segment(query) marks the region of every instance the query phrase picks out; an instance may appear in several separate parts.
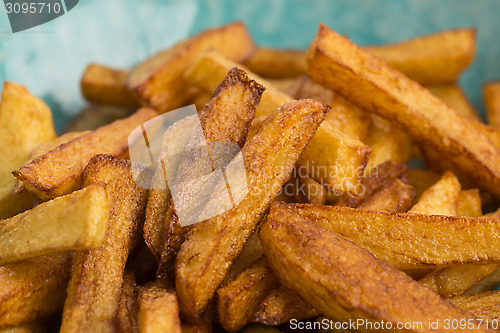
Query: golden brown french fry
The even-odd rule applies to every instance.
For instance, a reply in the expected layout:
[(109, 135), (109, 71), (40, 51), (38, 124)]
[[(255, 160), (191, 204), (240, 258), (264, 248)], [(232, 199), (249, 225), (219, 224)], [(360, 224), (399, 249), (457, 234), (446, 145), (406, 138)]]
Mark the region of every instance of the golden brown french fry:
[(43, 323), (37, 321), (17, 326), (13, 326), (5, 327), (0, 328), (0, 333), (41, 333), (45, 331), (47, 327), (44, 327)]
[(364, 47), (365, 49), (378, 57), (395, 69), (403, 73), (410, 78), (422, 84), (445, 84), (454, 83), (462, 72), (472, 61), (475, 55), (476, 49), (476, 30), (473, 28), (460, 28), (462, 29), (446, 30), (433, 34), (423, 36), (389, 45)]
[(472, 189), (468, 190), (464, 190), (460, 192), (457, 203), (457, 215), (460, 216), (479, 217), (483, 215), (482, 211), (482, 207), (480, 194), (477, 189)]
[(258, 47), (248, 60), (243, 63), (245, 66), (253, 72), (263, 77), (270, 78), (286, 78), (295, 77), (304, 73), (306, 69), (306, 64), (303, 50), (287, 49), (276, 49), (264, 47)]
[(133, 129), (158, 115), (153, 109), (143, 108), (124, 120), (119, 120), (85, 135), (81, 136), (61, 145), (31, 162), (14, 171), (14, 175), (23, 182), (28, 190), (43, 199), (49, 199), (72, 192), (80, 187), (82, 171), (93, 156), (97, 154), (108, 154), (113, 156), (122, 157), (128, 155), (128, 137)]
[(102, 332), (113, 331), (118, 310), (123, 281), (123, 277), (126, 261), (141, 220), (147, 197), (147, 190), (138, 187), (133, 176), (131, 162), (104, 155), (97, 155), (90, 160), (82, 175), (82, 183), (85, 187), (96, 185), (102, 186), (105, 190), (109, 201), (109, 219), (107, 223), (107, 231), (103, 243), (97, 248), (78, 252), (74, 259), (71, 278), (68, 288), (68, 295), (65, 303), (61, 327), (61, 332), (97, 331)]
[(98, 64), (91, 64), (86, 67), (81, 80), (81, 89), (83, 97), (87, 100), (93, 103), (129, 108), (137, 108), (141, 106), (137, 98), (127, 85), (127, 79), (129, 72), (125, 70), (117, 69)]
[(500, 82), (490, 82), (483, 85), (483, 96), (485, 107), (486, 107), (488, 123), (496, 128), (500, 128)]
[(451, 85), (429, 86), (426, 87), (431, 93), (437, 97), (452, 109), (460, 114), (470, 120), (475, 121), (481, 122), (481, 118), (478, 113), (478, 112), (470, 103), (462, 89), (458, 85), (455, 84)]
[(372, 124), (364, 141), (372, 150), (365, 169), (365, 174), (369, 174), (373, 169), (386, 162), (405, 163), (409, 161), (411, 152), (410, 148), (412, 142), (410, 137), (404, 132), (386, 120), (372, 114)]
[(131, 115), (136, 109), (123, 108), (106, 105), (91, 105), (80, 111), (76, 117), (72, 120), (70, 122), (63, 132), (67, 133), (70, 132), (78, 132), (90, 130), (94, 130), (98, 128), (109, 124), (117, 120), (125, 118)]
[(264, 255), (263, 249), (258, 236), (255, 232), (248, 240), (241, 252), (238, 256), (234, 261), (229, 270), (221, 286), (224, 286), (235, 279), (239, 275), (252, 265), (257, 259)]
[(305, 195), (307, 202), (322, 205), (326, 204), (329, 200), (328, 195), (328, 191), (320, 184), (313, 179), (308, 177), (299, 177), (300, 187), (304, 188)]
[(321, 24), (316, 38), (310, 46), (308, 53), (308, 75), (316, 81), (340, 93), (361, 106), (394, 122), (419, 142), (429, 145), (453, 161), (456, 166), (480, 186), (494, 194), (500, 195), (500, 150), (486, 135), (465, 118), (459, 115), (426, 90), (377, 58), (325, 26)]
[(290, 204), (300, 215), (310, 219), (321, 227), (340, 233), (346, 238), (374, 254), (378, 258), (386, 261), (401, 270), (408, 269), (440, 267), (463, 263), (486, 263), (500, 260), (500, 252), (496, 245), (496, 234), (500, 232), (500, 222), (496, 219), (461, 217), (438, 215), (428, 215), (408, 213), (390, 213), (379, 211), (366, 211), (347, 207), (327, 206), (320, 206), (309, 204)]
[(164, 332), (181, 333), (181, 326), (179, 316), (179, 310), (176, 296), (174, 291), (169, 290), (168, 284), (164, 281), (158, 280), (150, 283), (143, 286), (139, 287), (139, 312), (138, 316), (139, 332), (148, 333)]
[(218, 28), (208, 29), (200, 34), (182, 42), (165, 51), (159, 53), (140, 64), (131, 71), (127, 81), (128, 87), (135, 92), (142, 101), (162, 113), (184, 106), (192, 94), (190, 89), (186, 89), (186, 84), (183, 78), (184, 72), (203, 51), (209, 49), (215, 49), (234, 61), (241, 62), (251, 55), (255, 48), (254, 44), (244, 24), (240, 22), (235, 22)]
[(239, 330), (248, 323), (259, 306), (260, 302), (266, 297), (267, 293), (273, 289), (277, 284), (277, 280), (268, 266), (267, 260), (263, 255), (247, 269), (239, 275), (232, 281), (217, 291), (218, 316), (219, 322), (226, 331), (235, 332)]
[(471, 288), (467, 290), (466, 294), (471, 294), (483, 292), (488, 291), (500, 284), (500, 264), (489, 264), (490, 269), (486, 270), (485, 268), (485, 273), (481, 276), (481, 280)]
[(424, 169), (408, 169), (409, 182), (412, 186), (416, 192), (415, 201), (419, 199), (423, 193), (440, 179), (440, 175), (430, 170)]
[(254, 315), (252, 320), (262, 324), (274, 326), (280, 325), (288, 322), (292, 319), (296, 319), (298, 320), (317, 317), (320, 314), (313, 307), (304, 301), (293, 291), (281, 285), (278, 288), (270, 292), (260, 304), (258, 310)]
[[(429, 325), (429, 319), (442, 321), (451, 318), (462, 320), (474, 319), (442, 299), (435, 293), (417, 283), (407, 275), (381, 260), (377, 260), (373, 255), (333, 232), (322, 228), (311, 221), (297, 214), (291, 206), (274, 201), (270, 212), (259, 233), (267, 257), (271, 266), (284, 285), (294, 290), (321, 313), (334, 320), (343, 321), (350, 319), (366, 319), (363, 325), (357, 326), (357, 330), (363, 332), (372, 332), (369, 325), (372, 321), (391, 323), (393, 329), (399, 322), (420, 322), (419, 326), (403, 330), (409, 332), (447, 332), (445, 328), (432, 329)], [(476, 326), (474, 329), (457, 329), (456, 332), (489, 332)]]
[(68, 195), (40, 204), (28, 211), (19, 214), (9, 219), (1, 220), (0, 227), (0, 264), (11, 261), (15, 261), (51, 253), (92, 248), (100, 245), (103, 241), (107, 226), (108, 210), (108, 202), (103, 189), (98, 186), (93, 186)]
[[(200, 113), (200, 122), (207, 144), (213, 144), (219, 142), (232, 143), (241, 148), (245, 142), (248, 130), (255, 115), (255, 111), (264, 90), (263, 86), (248, 77), (245, 72), (237, 68), (232, 68), (218, 86), (211, 100)], [(170, 200), (170, 206), (165, 215), (164, 220), (165, 237), (161, 257), (159, 272), (163, 273), (172, 268), (175, 256), (183, 241), (187, 229), (180, 226), (173, 204), (173, 200)], [(196, 164), (192, 155), (186, 154), (178, 161), (175, 183), (193, 179), (205, 174), (205, 164), (200, 167), (201, 171), (197, 171), (195, 167), (201, 163)], [(214, 159), (213, 163), (219, 163), (222, 161), (216, 161), (216, 148), (212, 148), (211, 155)], [(192, 194), (186, 193), (186, 197)], [(189, 201), (188, 197), (185, 202)]]
[(0, 327), (14, 325), (20, 325), (35, 320), (55, 314), (62, 308), (66, 294), (66, 289), (68, 281), (70, 277), (71, 263), (71, 257), (69, 253), (61, 253), (33, 258), (7, 264), (0, 267)]
[(460, 183), (456, 177), (452, 172), (446, 172), (441, 178), (440, 180), (426, 190), (419, 199), (417, 203), (407, 212), (409, 213), (439, 215), (446, 215), (453, 216), (457, 215), (457, 206), (461, 191), (461, 187)]
[(116, 331), (119, 333), (138, 333), (138, 328), (137, 317), (139, 309), (136, 280), (133, 272), (129, 270), (126, 270), (124, 276), (118, 312), (116, 319)]
[[(498, 320), (500, 320), (500, 291), (488, 291), (486, 292), (469, 295), (461, 295), (450, 298), (450, 302), (459, 308), (471, 314), (480, 319), (487, 320), (489, 327), (497, 329), (498, 327)], [(484, 325), (486, 325), (485, 321)]]
[[(391, 184), (366, 199), (359, 207), (360, 209), (369, 210), (380, 210), (393, 213), (402, 212), (406, 212), (411, 206), (415, 193), (412, 187), (406, 182), (400, 179), (396, 179)], [(384, 210), (380, 208), (384, 206)]]
[(233, 260), (239, 253), (262, 219), (272, 200), (278, 193), (282, 185), (290, 176), (296, 161), (322, 121), (329, 108), (321, 103), (310, 100), (299, 100), (284, 105), (267, 118), (260, 131), (247, 142), (241, 151), (246, 167), (248, 191), (244, 199), (234, 208), (215, 217), (196, 224), (187, 236), (178, 254), (176, 264), (176, 285), (181, 311), (189, 320), (195, 321), (213, 296), (218, 286), (223, 280)]
[(33, 203), (33, 197), (26, 193), (14, 197), (13, 192), (15, 180), (11, 172), (21, 166), (29, 156), (32, 150), (41, 144), (54, 139), (56, 135), (50, 110), (42, 100), (34, 96), (22, 85), (10, 82), (4, 82), (0, 105), (0, 153), (2, 157), (2, 163), (0, 163), (0, 219), (7, 218), (32, 207)]
[[(297, 78), (291, 78), (273, 79), (267, 78), (267, 80), (272, 86), (285, 93), (291, 96), (293, 96), (294, 93), (297, 88), (297, 82), (300, 78), (301, 77)], [(249, 70), (251, 70), (250, 67)]]
[[(299, 161), (299, 167), (308, 169), (310, 176), (321, 184), (330, 186), (331, 191), (356, 193), (357, 186), (361, 181), (364, 169), (370, 150), (365, 144), (349, 135), (331, 123), (323, 122)], [(202, 55), (186, 74), (186, 79), (191, 83), (207, 91), (213, 91), (229, 69), (234, 67), (245, 68), (225, 58), (217, 52), (210, 51)], [(280, 106), (291, 101), (292, 97), (278, 90), (268, 82), (245, 69), (249, 77), (266, 87), (256, 111), (256, 117), (267, 116)]]

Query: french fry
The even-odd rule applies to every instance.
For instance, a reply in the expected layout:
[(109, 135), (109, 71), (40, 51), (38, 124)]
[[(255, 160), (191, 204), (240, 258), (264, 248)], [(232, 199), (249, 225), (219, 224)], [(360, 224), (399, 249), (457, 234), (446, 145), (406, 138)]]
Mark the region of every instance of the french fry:
[(139, 312), (138, 317), (139, 331), (146, 333), (164, 332), (181, 333), (181, 326), (179, 316), (179, 310), (176, 296), (174, 291), (170, 291), (168, 285), (165, 281), (159, 280), (139, 287)]
[(133, 271), (125, 271), (118, 313), (116, 319), (116, 331), (119, 333), (138, 333), (138, 328), (137, 317), (139, 309), (136, 280)]
[(340, 93), (366, 109), (394, 122), (419, 142), (429, 145), (453, 161), (456, 166), (480, 186), (494, 194), (500, 195), (500, 151), (491, 140), (474, 125), (448, 107), (422, 87), (391, 68), (377, 58), (336, 33), (324, 25), (321, 25), (316, 38), (310, 46), (308, 53), (308, 75), (316, 81)]
[(410, 183), (414, 189), (416, 194), (415, 196), (415, 200), (418, 200), (424, 192), (434, 184), (440, 179), (440, 175), (430, 170), (424, 169), (408, 169), (408, 174)]
[(15, 83), (4, 82), (0, 105), (0, 153), (3, 158), (0, 167), (0, 219), (7, 218), (32, 207), (33, 203), (33, 197), (27, 193), (14, 197), (13, 192), (15, 180), (11, 172), (22, 165), (37, 146), (53, 139), (56, 137), (51, 112), (45, 103), (40, 99), (31, 95), (29, 91), (23, 86)]
[(263, 249), (258, 236), (255, 232), (249, 239), (238, 256), (234, 261), (225, 278), (221, 286), (225, 286), (248, 268), (259, 258), (264, 255)]
[[(360, 209), (369, 210), (381, 210), (392, 213), (405, 212), (411, 207), (415, 193), (412, 186), (400, 179), (396, 179), (389, 185), (371, 196), (359, 206)], [(384, 209), (380, 209), (380, 207), (384, 207)]]
[(263, 77), (270, 78), (286, 78), (295, 77), (304, 73), (306, 69), (306, 64), (303, 50), (285, 49), (277, 49), (262, 47), (258, 47), (254, 53), (243, 64), (253, 72)]
[(457, 215), (460, 216), (479, 217), (483, 215), (482, 210), (481, 198), (478, 189), (471, 189), (469, 190), (462, 190), (459, 195), (457, 205)]
[(182, 76), (189, 65), (205, 50), (213, 48), (217, 50), (234, 61), (241, 62), (251, 55), (255, 48), (254, 44), (243, 23), (237, 22), (222, 27), (206, 30), (202, 33), (178, 44), (165, 51), (161, 52), (140, 64), (130, 72), (127, 82), (128, 87), (135, 92), (142, 102), (154, 108), (162, 113), (181, 107), (188, 101), (192, 94), (187, 88)]
[(72, 192), (80, 187), (82, 173), (85, 166), (95, 154), (106, 154), (119, 157), (128, 156), (128, 137), (133, 129), (157, 115), (154, 110), (143, 108), (124, 120), (118, 120), (109, 125), (100, 128), (92, 132), (74, 139), (57, 147), (48, 153), (41, 156), (12, 173), (22, 181), (27, 189), (42, 199), (49, 199)]
[(445, 84), (454, 83), (462, 72), (472, 61), (475, 55), (476, 49), (476, 30), (472, 28), (461, 28), (463, 29), (446, 30), (433, 34), (423, 36), (390, 45), (364, 47), (367, 51), (375, 55), (395, 69), (403, 73), (408, 77), (422, 84)]
[(107, 125), (117, 120), (129, 117), (136, 109), (123, 108), (106, 105), (92, 105), (83, 109), (75, 118), (71, 120), (67, 127), (64, 129), (64, 133), (73, 132), (78, 132), (90, 130), (95, 130), (100, 127)]
[(410, 213), (390, 213), (379, 211), (366, 211), (347, 207), (327, 206), (319, 206), (308, 204), (290, 204), (294, 209), (302, 216), (310, 219), (323, 228), (339, 233), (346, 238), (372, 253), (378, 258), (386, 261), (400, 270), (442, 267), (463, 263), (474, 263), (478, 264), (497, 261), (500, 253), (494, 244), (496, 240), (496, 235), (500, 230), (500, 222), (495, 219), (416, 214)]
[(467, 290), (466, 294), (471, 294), (483, 292), (490, 290), (497, 286), (500, 282), (500, 264), (489, 264), (489, 269), (484, 269), (484, 273), (481, 277), (482, 279), (477, 283), (471, 288)]
[(36, 321), (34, 322), (25, 324), (17, 326), (13, 326), (0, 328), (0, 333), (41, 333), (45, 331), (45, 327), (44, 327), (43, 323)]
[(266, 258), (263, 256), (252, 265), (232, 281), (217, 291), (218, 316), (219, 322), (226, 331), (235, 332), (239, 330), (249, 322), (252, 316), (256, 311), (260, 303), (270, 290), (271, 291), (277, 284), (277, 280), (269, 268)]
[(452, 172), (446, 172), (441, 178), (440, 180), (426, 190), (419, 199), (417, 203), (408, 211), (408, 213), (442, 215), (446, 215), (453, 216), (457, 215), (457, 206), (461, 191), (461, 187), (460, 183), (456, 177)]
[(305, 194), (307, 202), (322, 205), (326, 204), (329, 200), (328, 195), (328, 190), (326, 189), (320, 184), (313, 179), (308, 177), (299, 177), (300, 184), (305, 190)]
[(98, 64), (91, 64), (86, 67), (81, 80), (81, 89), (83, 97), (90, 102), (104, 105), (108, 105), (126, 108), (139, 108), (140, 104), (137, 98), (131, 90), (127, 86), (127, 78), (129, 74), (126, 70), (117, 69)]
[[(369, 147), (341, 130), (331, 123), (323, 122), (299, 161), (299, 166), (308, 169), (311, 177), (322, 184), (328, 184), (331, 190), (356, 193), (356, 187), (360, 182), (363, 175), (364, 168), (370, 152)], [(218, 52), (209, 51), (200, 57), (186, 74), (186, 79), (191, 83), (207, 91), (213, 91), (229, 69), (234, 67), (245, 68), (221, 56)], [(291, 101), (292, 97), (278, 90), (268, 82), (245, 69), (249, 77), (262, 84), (266, 89), (256, 110), (256, 117), (267, 116), (280, 106)]]
[(290, 176), (296, 161), (322, 121), (329, 108), (321, 103), (310, 100), (301, 100), (286, 104), (277, 110), (267, 118), (260, 131), (251, 138), (242, 149), (243, 160), (247, 168), (248, 193), (239, 205), (228, 211), (215, 217), (196, 224), (187, 236), (178, 254), (176, 264), (176, 289), (178, 294), (181, 312), (190, 320), (194, 322), (212, 298), (219, 284), (223, 281), (231, 263), (239, 253), (262, 219), (273, 198), (277, 195), (282, 185)]
[(20, 325), (45, 317), (55, 314), (62, 308), (66, 294), (66, 288), (70, 277), (71, 265), (71, 257), (69, 253), (61, 253), (34, 258), (6, 264), (0, 267), (0, 327), (9, 326)]
[[(377, 259), (371, 254), (335, 233), (324, 229), (296, 213), (291, 206), (274, 202), (270, 212), (259, 233), (267, 257), (271, 266), (284, 285), (298, 292), (301, 297), (315, 307), (321, 313), (334, 320), (341, 321), (352, 319), (367, 319), (371, 322), (375, 321), (395, 324), (401, 322), (420, 322), (421, 326), (407, 329), (408, 332), (427, 332), (436, 331), (447, 332), (444, 328), (433, 329), (429, 328), (429, 319), (442, 321), (451, 318), (462, 320), (475, 319), (441, 299), (437, 294), (422, 286), (406, 275), (385, 262)], [(473, 329), (457, 329), (456, 332), (487, 332), (487, 329), (477, 327)], [(365, 326), (357, 327), (358, 331), (367, 332), (372, 331), (367, 321)]]
[(472, 121), (481, 122), (481, 118), (478, 113), (470, 103), (462, 89), (458, 85), (454, 84), (453, 85), (431, 86), (427, 86), (427, 88), (431, 93), (437, 97), (452, 109), (463, 116)]
[(63, 313), (61, 332), (100, 331), (98, 332), (114, 331), (115, 319), (118, 313), (120, 297), (122, 290), (124, 269), (133, 240), (139, 227), (147, 197), (147, 190), (138, 187), (132, 174), (131, 162), (104, 155), (96, 155), (89, 163), (83, 172), (82, 183), (86, 187), (96, 185), (104, 187), (109, 201), (109, 217), (106, 234), (103, 243), (97, 248), (78, 252), (74, 260), (68, 291)]
[(0, 226), (0, 263), (30, 258), (56, 252), (61, 252), (69, 250), (81, 250), (99, 246), (103, 241), (107, 226), (108, 210), (108, 202), (103, 189), (97, 185), (76, 192), (38, 205), (30, 210), (8, 219), (2, 220)]
[(489, 321), (489, 327), (497, 327), (496, 321), (500, 320), (500, 291), (490, 291), (471, 295), (461, 295), (453, 297), (450, 300), (454, 305), (480, 319)]
[(483, 85), (483, 96), (485, 107), (486, 107), (488, 123), (496, 128), (500, 128), (500, 82), (490, 82)]

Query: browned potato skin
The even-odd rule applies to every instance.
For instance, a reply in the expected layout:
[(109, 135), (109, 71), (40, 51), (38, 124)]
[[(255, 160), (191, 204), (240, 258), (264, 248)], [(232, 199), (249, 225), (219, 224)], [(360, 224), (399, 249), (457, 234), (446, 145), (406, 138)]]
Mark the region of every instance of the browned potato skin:
[[(456, 308), (433, 292), (417, 283), (407, 275), (381, 260), (377, 260), (373, 255), (333, 232), (324, 229), (307, 219), (295, 213), (293, 207), (282, 203), (274, 202), (267, 219), (263, 224), (259, 233), (267, 257), (271, 266), (284, 285), (294, 290), (321, 313), (330, 318), (338, 321), (359, 318), (396, 323), (401, 322), (422, 322), (423, 329), (404, 330), (408, 332), (447, 332), (445, 328), (434, 330), (427, 327), (430, 318), (441, 321), (448, 318), (467, 319), (474, 318)], [(476, 328), (472, 330), (456, 330), (456, 332), (485, 332), (489, 330)]]
[(258, 47), (248, 60), (242, 63), (253, 72), (261, 76), (268, 78), (284, 78), (295, 77), (304, 73), (306, 69), (305, 55), (303, 50), (289, 49), (276, 49), (264, 47)]
[(365, 49), (378, 57), (395, 69), (403, 73), (408, 77), (422, 84), (445, 84), (454, 83), (458, 78), (462, 71), (471, 63), (474, 58), (476, 50), (476, 30), (473, 28), (464, 28), (460, 29), (447, 30), (433, 34), (417, 37), (412, 39), (389, 45), (364, 47)]
[(132, 70), (127, 80), (127, 84), (145, 104), (150, 106), (162, 113), (181, 107), (190, 99), (193, 94), (186, 86), (183, 76), (185, 71), (198, 56), (204, 51), (212, 48), (217, 50), (232, 60), (239, 62), (243, 61), (254, 52), (255, 46), (244, 24), (240, 22), (235, 22), (218, 28), (208, 29), (200, 34), (182, 42), (165, 51), (161, 52), (142, 63)]
[(195, 225), (189, 233), (178, 254), (176, 264), (176, 285), (181, 311), (187, 319), (194, 322), (212, 298), (219, 284), (223, 281), (231, 263), (237, 256), (264, 216), (272, 200), (279, 192), (282, 185), (290, 176), (296, 161), (313, 135), (329, 109), (326, 105), (310, 100), (299, 100), (284, 105), (267, 118), (260, 131), (251, 138), (242, 149), (243, 160), (246, 166), (248, 189), (248, 194), (238, 206), (224, 213)]
[(3, 85), (0, 104), (0, 153), (2, 160), (0, 167), (0, 219), (7, 218), (12, 216), (32, 207), (34, 198), (27, 193), (14, 196), (13, 191), (15, 184), (15, 178), (10, 173), (21, 166), (30, 155), (31, 151), (41, 144), (54, 139), (56, 135), (50, 109), (42, 100), (34, 96), (22, 85), (6, 81)]
[(450, 300), (454, 305), (463, 310), (478, 318), (491, 321), (489, 323), (490, 327), (492, 324), (491, 320), (500, 320), (500, 291), (496, 290), (494, 291), (489, 291), (481, 293), (469, 295), (463, 295), (452, 297)]
[(259, 304), (266, 296), (277, 284), (277, 280), (268, 266), (267, 260), (263, 255), (252, 265), (235, 279), (217, 291), (217, 306), (219, 322), (225, 330), (232, 332), (236, 332), (246, 325), (259, 306)]
[(81, 88), (82, 94), (87, 101), (94, 103), (129, 108), (139, 108), (140, 104), (136, 96), (128, 87), (126, 83), (129, 72), (125, 70), (117, 69), (98, 64), (91, 64), (86, 67), (81, 80)]
[[(253, 80), (249, 79), (245, 72), (237, 68), (232, 68), (218, 86), (209, 102), (200, 113), (200, 122), (207, 143), (218, 142), (230, 142), (242, 147), (246, 139), (248, 131), (255, 114), (255, 110), (265, 88)], [(172, 200), (166, 201), (165, 191), (154, 191), (148, 200), (146, 214), (145, 231), (148, 227), (151, 231), (164, 232), (159, 236), (148, 235), (148, 237), (162, 239), (160, 271), (164, 272), (171, 269), (177, 252), (184, 239), (184, 235), (189, 229), (180, 226), (177, 218)], [(192, 163), (187, 157), (186, 160), (181, 160), (178, 167), (186, 172), (178, 171), (177, 177), (186, 179), (197, 177), (196, 171), (189, 167)], [(151, 240), (151, 248), (155, 249), (156, 245)], [(163, 227), (151, 226), (153, 224), (163, 224)], [(166, 207), (166, 213), (162, 212)]]
[(77, 252), (73, 265), (71, 279), (68, 288), (68, 295), (65, 303), (61, 327), (61, 332), (112, 332), (115, 327), (115, 321), (118, 311), (123, 282), (123, 276), (126, 263), (133, 239), (138, 230), (147, 198), (147, 190), (138, 187), (133, 177), (131, 162), (104, 155), (98, 155), (93, 157), (83, 172), (82, 181), (83, 186), (99, 185), (104, 187), (110, 203), (110, 209), (108, 227), (104, 241), (98, 248)]
[(370, 197), (359, 206), (360, 209), (369, 210), (380, 210), (380, 207), (385, 207), (384, 211), (392, 213), (405, 212), (411, 207), (415, 192), (409, 183), (403, 181), (400, 179), (396, 179), (388, 186), (384, 188)]
[(124, 277), (118, 312), (115, 323), (116, 323), (116, 331), (119, 333), (138, 333), (138, 328), (137, 317), (139, 310), (137, 287), (135, 277), (133, 272), (128, 270), (129, 271), (125, 271)]
[(158, 115), (153, 109), (144, 108), (125, 119), (116, 121), (109, 125), (100, 128), (92, 132), (74, 139), (58, 147), (16, 170), (12, 173), (22, 181), (28, 190), (43, 199), (51, 199), (71, 192), (80, 187), (82, 171), (93, 156), (97, 154), (106, 154), (119, 157), (128, 156), (128, 137), (134, 128)]
[(366, 109), (394, 122), (419, 142), (431, 146), (450, 159), (468, 176), (480, 186), (496, 195), (500, 195), (500, 152), (497, 146), (480, 130), (465, 118), (459, 115), (426, 90), (377, 58), (325, 26), (321, 24), (316, 38), (309, 47), (307, 59), (309, 67), (308, 74), (314, 80), (340, 93)]
[(143, 333), (169, 332), (176, 333), (181, 333), (181, 325), (179, 317), (179, 312), (177, 298), (174, 291), (169, 289), (168, 284), (164, 281), (159, 280), (149, 283), (143, 286), (139, 287), (139, 312), (138, 317), (139, 331)]
[[(310, 219), (320, 226), (338, 233), (374, 254), (378, 258), (386, 261), (399, 269), (430, 268), (446, 266), (462, 263), (483, 263), (500, 260), (499, 245), (495, 245), (500, 229), (500, 222), (495, 219), (416, 214), (406, 213), (390, 213), (379, 211), (368, 211), (346, 207), (326, 206), (318, 206), (310, 204), (292, 204), (298, 214)], [(453, 251), (447, 250), (453, 247)]]
[(7, 326), (19, 325), (33, 321), (56, 313), (62, 308), (66, 294), (66, 287), (70, 277), (71, 265), (71, 257), (69, 253), (60, 253), (19, 261), (0, 266), (0, 327)]
[(483, 84), (483, 96), (485, 107), (486, 107), (488, 123), (496, 128), (500, 128), (500, 82), (491, 82)]
[(257, 260), (264, 254), (263, 249), (258, 236), (255, 232), (248, 240), (240, 253), (231, 266), (224, 280), (221, 285), (221, 287), (225, 286), (248, 268)]

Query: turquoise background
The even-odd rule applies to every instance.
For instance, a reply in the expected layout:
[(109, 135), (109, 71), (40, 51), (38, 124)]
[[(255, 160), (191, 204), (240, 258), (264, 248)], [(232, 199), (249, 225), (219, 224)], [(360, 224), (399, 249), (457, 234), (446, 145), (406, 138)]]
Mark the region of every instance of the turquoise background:
[(319, 23), (324, 23), (362, 45), (393, 42), (419, 35), (450, 28), (469, 26), (478, 27), (478, 52), (475, 62), (459, 81), (474, 105), (484, 112), (481, 97), (481, 85), (484, 81), (500, 79), (500, 1), (494, 0), (356, 0), (277, 0), (225, 1), (195, 0), (80, 0), (79, 4), (71, 11), (53, 21), (32, 29), (14, 34), (10, 30), (5, 8), (0, 7), (0, 81), (9, 80), (24, 84), (35, 94), (47, 101), (52, 108), (59, 129), (85, 105), (79, 93), (79, 80), (84, 67), (91, 62), (97, 62), (117, 67), (127, 68), (157, 51), (209, 26), (220, 25), (233, 20), (243, 20), (248, 26), (256, 41), (262, 45), (282, 47), (306, 47), (314, 36)]

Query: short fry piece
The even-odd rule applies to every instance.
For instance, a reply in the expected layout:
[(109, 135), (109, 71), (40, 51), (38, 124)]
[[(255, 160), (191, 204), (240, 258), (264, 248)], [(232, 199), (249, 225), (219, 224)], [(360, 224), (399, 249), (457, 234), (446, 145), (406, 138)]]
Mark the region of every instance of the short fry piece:
[(86, 67), (81, 80), (81, 91), (85, 99), (93, 103), (129, 108), (137, 108), (141, 106), (137, 98), (131, 90), (127, 87), (126, 82), (129, 73), (125, 70), (116, 69), (98, 64), (91, 64)]
[(118, 313), (116, 319), (116, 331), (119, 333), (138, 333), (138, 328), (137, 317), (139, 310), (137, 287), (135, 277), (133, 271), (125, 271)]
[(154, 110), (143, 108), (124, 120), (120, 120), (79, 137), (59, 146), (48, 153), (23, 166), (12, 173), (23, 182), (29, 191), (44, 199), (49, 199), (69, 193), (80, 187), (82, 170), (95, 154), (106, 154), (119, 157), (128, 155), (128, 137), (133, 129), (157, 115)]
[(405, 130), (415, 139), (427, 145), (431, 144), (437, 150), (453, 161), (456, 166), (480, 186), (494, 194), (500, 195), (500, 152), (498, 147), (480, 130), (465, 118), (459, 115), (426, 90), (400, 73), (324, 25), (321, 25), (316, 38), (310, 46), (308, 53), (308, 75), (316, 81), (338, 92), (366, 109), (390, 120)]
[(469, 295), (461, 295), (453, 297), (450, 300), (454, 305), (480, 319), (488, 320), (490, 325), (491, 326), (496, 327), (496, 323), (492, 322), (493, 320), (497, 321), (500, 320), (500, 291), (489, 291), (481, 293)]
[(65, 303), (61, 327), (61, 332), (79, 332), (84, 331), (113, 332), (122, 289), (124, 269), (133, 240), (136, 235), (142, 216), (147, 197), (147, 190), (139, 188), (136, 184), (132, 174), (131, 162), (104, 155), (96, 155), (89, 163), (85, 169), (82, 178), (84, 186), (100, 185), (105, 189), (109, 203), (109, 217), (106, 234), (103, 243), (97, 248), (78, 252), (74, 260), (71, 278), (68, 288), (68, 295)]
[(480, 194), (477, 189), (472, 189), (468, 190), (464, 190), (460, 192), (457, 203), (457, 215), (460, 216), (479, 217), (483, 215), (482, 211), (482, 207)]
[(441, 178), (441, 179), (423, 193), (419, 200), (408, 212), (409, 213), (453, 216), (457, 215), (457, 205), (461, 191), (461, 187), (460, 183), (456, 177), (452, 172), (446, 172)]
[(26, 193), (15, 198), (13, 194), (16, 179), (11, 175), (12, 170), (19, 168), (28, 158), (32, 150), (39, 145), (51, 140), (56, 137), (50, 109), (42, 100), (33, 96), (24, 86), (9, 82), (4, 82), (0, 105), (0, 154), (2, 158), (0, 165), (0, 219), (8, 218), (33, 206), (33, 198)]
[[(422, 286), (406, 275), (385, 262), (376, 259), (373, 255), (331, 231), (327, 231), (305, 218), (295, 213), (291, 207), (282, 203), (274, 202), (270, 212), (259, 233), (267, 257), (273, 270), (284, 284), (295, 291), (321, 313), (337, 321), (360, 318), (393, 323), (393, 327), (400, 322), (422, 323), (407, 332), (447, 332), (445, 328), (433, 329), (429, 328), (429, 318), (440, 321), (451, 318), (466, 320), (473, 317), (467, 315), (428, 289)], [(456, 332), (488, 332), (483, 327), (473, 329), (457, 329)], [(359, 331), (370, 332), (370, 327), (358, 327)]]
[(176, 287), (180, 302), (181, 310), (191, 322), (195, 322), (214, 294), (218, 286), (224, 279), (232, 262), (241, 251), (263, 217), (272, 200), (279, 192), (283, 184), (291, 175), (296, 161), (324, 118), (328, 107), (318, 102), (310, 100), (300, 100), (283, 105), (267, 118), (260, 131), (251, 138), (241, 150), (247, 173), (248, 192), (239, 205), (224, 213), (194, 225), (178, 253), (176, 264)]
[(132, 70), (128, 78), (127, 84), (140, 98), (143, 102), (162, 113), (184, 106), (185, 102), (189, 100), (192, 94), (186, 86), (183, 76), (185, 71), (202, 52), (212, 48), (217, 50), (232, 60), (239, 62), (245, 60), (254, 51), (255, 46), (244, 24), (240, 22), (236, 22), (218, 28), (208, 29), (200, 34), (178, 44), (167, 50), (161, 52), (140, 64)]
[(70, 277), (71, 265), (71, 257), (69, 253), (62, 253), (60, 254), (49, 255), (6, 264), (0, 267), (0, 327), (18, 325), (49, 316), (56, 313), (62, 308), (66, 294), (66, 288)]
[(486, 107), (488, 123), (496, 128), (500, 128), (500, 82), (491, 82), (483, 85), (483, 96), (485, 107)]
[(93, 186), (38, 205), (30, 210), (0, 222), (0, 263), (34, 257), (49, 253), (92, 248), (98, 246), (102, 243), (107, 228), (108, 210), (108, 202), (103, 189), (98, 186)]
[(411, 206), (415, 193), (412, 187), (408, 183), (403, 181), (400, 179), (396, 179), (389, 185), (371, 196), (359, 206), (360, 209), (369, 210), (380, 210), (393, 213), (402, 212), (406, 212)]
[(161, 280), (158, 280), (139, 287), (139, 312), (138, 316), (139, 332), (144, 333), (169, 332), (174, 333), (181, 333), (181, 326), (179, 316), (179, 310), (176, 296), (174, 291), (169, 291), (167, 283)]
[(408, 169), (409, 181), (416, 193), (415, 200), (418, 200), (424, 192), (434, 184), (440, 179), (440, 175), (430, 170), (424, 169)]
[(275, 49), (263, 47), (259, 47), (251, 56), (248, 60), (242, 63), (253, 72), (261, 76), (268, 78), (284, 78), (295, 77), (304, 73), (306, 69), (306, 64), (303, 50), (285, 49)]

